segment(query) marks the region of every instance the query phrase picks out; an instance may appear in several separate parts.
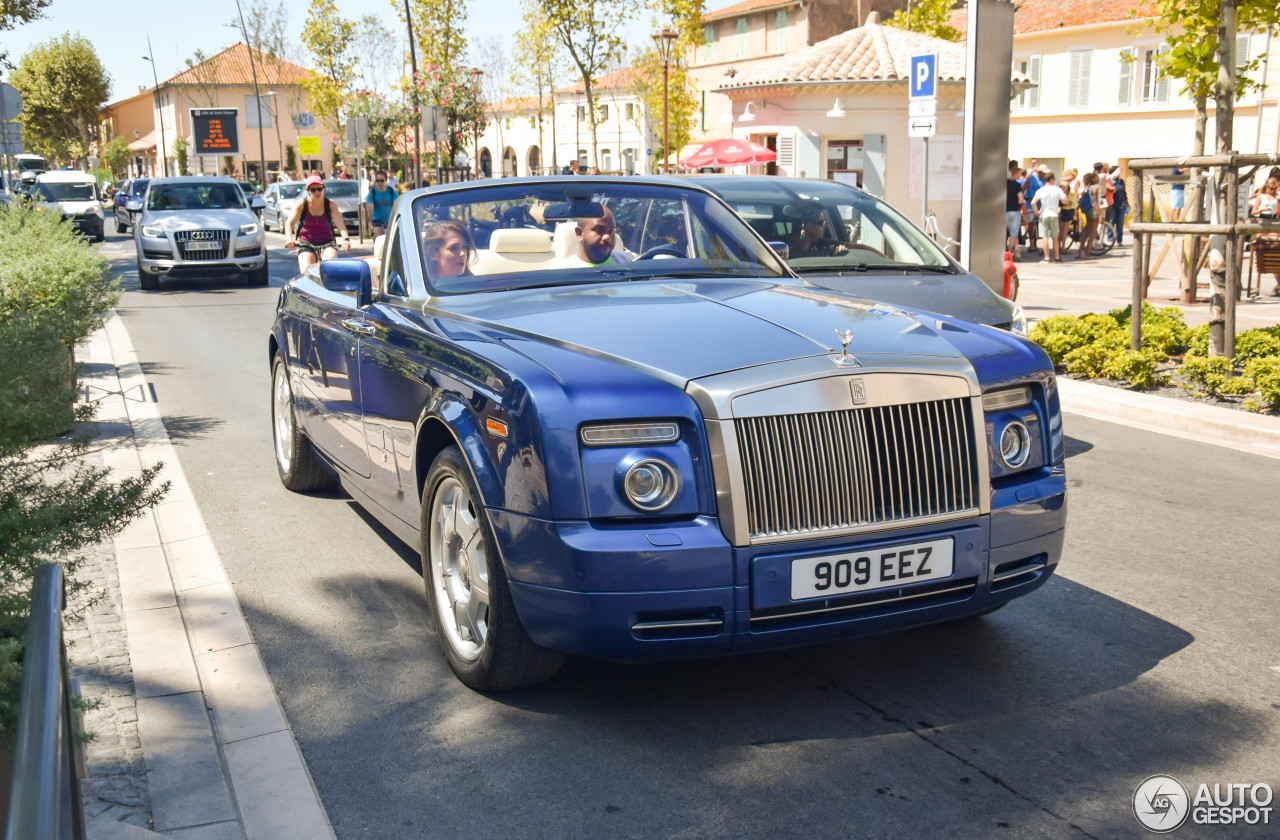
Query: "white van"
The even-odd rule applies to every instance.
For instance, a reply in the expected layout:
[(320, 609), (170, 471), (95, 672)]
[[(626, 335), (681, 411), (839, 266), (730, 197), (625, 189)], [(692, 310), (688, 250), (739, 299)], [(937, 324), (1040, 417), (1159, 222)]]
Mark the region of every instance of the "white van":
[(104, 215), (101, 196), (96, 179), (87, 173), (72, 171), (46, 171), (37, 176), (32, 193), (33, 209), (37, 211), (60, 212), (65, 220), (69, 221), (76, 231), (91, 237), (96, 243), (104, 240)]

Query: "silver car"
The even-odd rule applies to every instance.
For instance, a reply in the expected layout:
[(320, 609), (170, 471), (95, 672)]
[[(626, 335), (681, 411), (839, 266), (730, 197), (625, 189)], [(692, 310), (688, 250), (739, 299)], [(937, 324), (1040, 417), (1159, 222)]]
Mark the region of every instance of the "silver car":
[(224, 276), (246, 274), (250, 285), (265, 286), (268, 282), (268, 265), (263, 232), (258, 219), (235, 181), (227, 177), (191, 176), (151, 180), (142, 201), (131, 200), (130, 211), (137, 211), (135, 230), (139, 284), (143, 290), (157, 289), (162, 276)]
[(326, 189), (325, 195), (331, 201), (338, 205), (348, 232), (352, 235), (358, 234), (359, 209), (362, 198), (359, 193), (359, 182), (353, 179), (331, 179), (324, 182)]
[(297, 203), (305, 194), (303, 181), (288, 181), (271, 184), (264, 193), (265, 207), (262, 216), (263, 224), (267, 231), (276, 230), (284, 232), (284, 228)]

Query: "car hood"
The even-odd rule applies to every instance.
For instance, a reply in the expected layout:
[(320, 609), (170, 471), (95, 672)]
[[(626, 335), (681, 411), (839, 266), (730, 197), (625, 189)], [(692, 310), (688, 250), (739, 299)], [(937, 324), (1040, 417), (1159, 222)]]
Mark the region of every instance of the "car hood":
[(889, 302), (912, 309), (922, 309), (988, 325), (1009, 325), (1013, 316), (1013, 304), (997, 294), (973, 274), (946, 275), (930, 273), (876, 273), (873, 268), (867, 272), (824, 273), (820, 271), (806, 272), (802, 275), (805, 280), (819, 286), (869, 299)]
[[(852, 331), (849, 352), (855, 355), (889, 354), (966, 358), (977, 352), (997, 357), (1019, 341), (1006, 333), (852, 297), (800, 282), (742, 281), (667, 279), (464, 295), (431, 301), (422, 308), (427, 316), (454, 317), (526, 339), (512, 344), (506, 337), (484, 330), (489, 340), (504, 342), (553, 370), (561, 360), (556, 347), (589, 353), (641, 368), (681, 385), (704, 376), (785, 360), (840, 352), (837, 332)], [(956, 341), (963, 334), (963, 351)]]
[(358, 210), (360, 201), (358, 197), (349, 197), (337, 198), (329, 197), (330, 202), (337, 205), (342, 212), (350, 212)]
[(167, 231), (210, 228), (231, 228), (257, 221), (255, 214), (249, 208), (235, 208), (231, 209), (201, 209), (166, 211), (147, 211), (140, 225), (158, 225)]

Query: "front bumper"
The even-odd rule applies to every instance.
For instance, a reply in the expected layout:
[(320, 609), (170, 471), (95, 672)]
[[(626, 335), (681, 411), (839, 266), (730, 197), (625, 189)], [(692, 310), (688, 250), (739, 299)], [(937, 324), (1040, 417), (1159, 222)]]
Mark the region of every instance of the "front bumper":
[[(767, 650), (906, 629), (988, 611), (1038, 588), (1048, 580), (1061, 556), (1066, 512), (1063, 472), (1046, 470), (1009, 491), (1009, 505), (993, 507), (993, 513), (954, 523), (898, 529), (869, 536), (736, 548), (727, 543), (715, 518), (701, 517), (672, 525), (597, 526), (589, 522), (550, 522), (496, 510), (488, 512), (509, 576), (515, 606), (530, 637), (541, 646), (574, 654), (621, 660), (654, 660)], [(797, 557), (869, 549), (940, 538), (953, 539), (955, 568), (948, 578), (831, 598), (790, 601), (789, 568)]]
[(96, 214), (83, 214), (71, 216), (64, 216), (64, 220), (71, 224), (74, 231), (96, 238), (103, 236), (104, 232), (104, 218)]
[(178, 244), (169, 235), (163, 238), (147, 237), (139, 235), (137, 239), (139, 271), (150, 275), (191, 276), (227, 275), (250, 271), (263, 267), (267, 261), (263, 236), (260, 232), (250, 236), (240, 237), (233, 234), (224, 253), (212, 259), (189, 259), (181, 257)]

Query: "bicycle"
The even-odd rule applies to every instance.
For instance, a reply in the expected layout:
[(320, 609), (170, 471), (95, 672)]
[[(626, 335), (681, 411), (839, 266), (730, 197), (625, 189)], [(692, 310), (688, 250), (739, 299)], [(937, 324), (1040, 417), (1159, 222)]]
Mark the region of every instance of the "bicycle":
[(1098, 231), (1093, 245), (1092, 254), (1097, 255), (1108, 253), (1115, 246), (1117, 239), (1117, 231), (1114, 223), (1106, 220), (1098, 220)]

